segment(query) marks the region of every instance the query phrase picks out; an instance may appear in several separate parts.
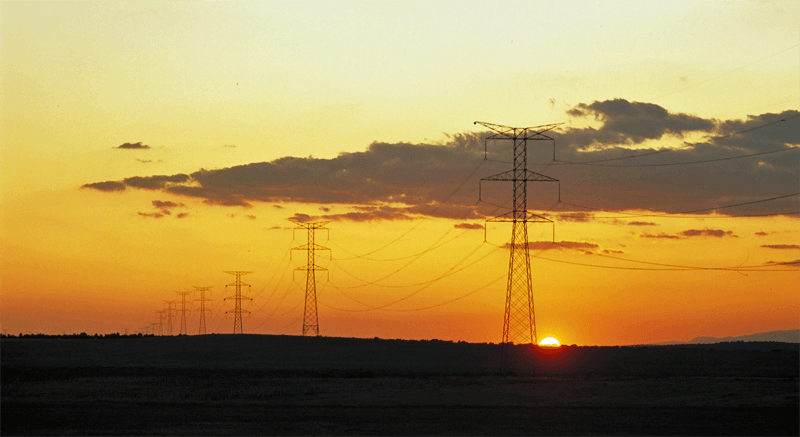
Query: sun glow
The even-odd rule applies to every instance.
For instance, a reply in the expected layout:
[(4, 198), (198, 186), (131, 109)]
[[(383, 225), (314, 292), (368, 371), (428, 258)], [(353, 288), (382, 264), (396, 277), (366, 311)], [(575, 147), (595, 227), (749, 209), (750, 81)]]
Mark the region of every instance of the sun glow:
[(550, 347), (560, 347), (560, 343), (556, 338), (552, 337), (546, 337), (539, 342), (539, 346)]

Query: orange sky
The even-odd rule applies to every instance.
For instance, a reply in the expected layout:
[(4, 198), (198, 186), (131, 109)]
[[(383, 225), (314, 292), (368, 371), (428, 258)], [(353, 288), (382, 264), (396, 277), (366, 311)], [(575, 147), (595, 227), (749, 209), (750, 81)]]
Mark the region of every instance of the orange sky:
[[(288, 249), (305, 244), (305, 232), (293, 232), (290, 217), (332, 221), (316, 242), (329, 248), (316, 261), (328, 270), (317, 283), (320, 327), (322, 335), (494, 342), (501, 340), (508, 254), (510, 223), (489, 223), (484, 243), (483, 220), (510, 210), (511, 187), (509, 182), (483, 182), (478, 200), (478, 180), (510, 169), (511, 144), (490, 140), (484, 161), (484, 130), (474, 120), (517, 126), (562, 122), (551, 143), (530, 145), (529, 169), (561, 180), (561, 203), (556, 185), (529, 183), (529, 209), (555, 221), (555, 244), (539, 250), (554, 238), (551, 225), (530, 224), (533, 288), (539, 339), (551, 335), (566, 344), (633, 344), (800, 328), (800, 240), (798, 188), (800, 113), (800, 7), (797, 3), (697, 2), (632, 7), (626, 2), (372, 3), (2, 2), (0, 8), (2, 103), (0, 165), (0, 325), (9, 333), (135, 332), (155, 321), (164, 303), (195, 286), (213, 286), (208, 332), (233, 332), (228, 269), (250, 271), (245, 333), (301, 334), (304, 287), (305, 252)], [(188, 318), (189, 334), (198, 332), (197, 305)]]

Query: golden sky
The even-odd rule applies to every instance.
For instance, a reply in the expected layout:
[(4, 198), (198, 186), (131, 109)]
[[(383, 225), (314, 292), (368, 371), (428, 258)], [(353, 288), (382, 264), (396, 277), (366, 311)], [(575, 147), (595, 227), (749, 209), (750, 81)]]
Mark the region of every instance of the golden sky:
[[(520, 127), (562, 122), (550, 142), (529, 144), (529, 168), (560, 180), (562, 203), (555, 184), (529, 183), (529, 209), (556, 222), (529, 226), (538, 337), (553, 336), (566, 344), (632, 344), (800, 328), (800, 201), (800, 152), (800, 85), (800, 5), (796, 2), (463, 2), (4, 2), (0, 2), (0, 206), (0, 325), (9, 332), (136, 332), (156, 320), (156, 312), (193, 286), (213, 286), (208, 332), (232, 332), (229, 270), (250, 270), (245, 333), (300, 334), (306, 277), (292, 270), (305, 264), (305, 252), (288, 250), (306, 243), (304, 231), (293, 232), (288, 218), (333, 220), (316, 238), (332, 252), (321, 251), (316, 263), (330, 270), (317, 283), (322, 335), (498, 342), (502, 331), (510, 224), (489, 222), (484, 243), (484, 220), (510, 210), (511, 186), (506, 182), (484, 182), (478, 199), (478, 180), (510, 169), (511, 144), (491, 140), (484, 157), (485, 130), (473, 120)], [(197, 332), (197, 306), (189, 316), (189, 333)]]

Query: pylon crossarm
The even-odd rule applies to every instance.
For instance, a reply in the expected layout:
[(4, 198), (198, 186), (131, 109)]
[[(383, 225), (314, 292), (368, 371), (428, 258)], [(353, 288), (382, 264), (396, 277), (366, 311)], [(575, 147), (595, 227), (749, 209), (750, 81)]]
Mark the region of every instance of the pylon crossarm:
[(514, 218), (514, 212), (510, 210), (510, 212), (485, 220), (485, 222), (518, 222), (535, 223), (539, 222), (546, 223), (554, 223), (553, 220), (549, 219), (546, 217), (527, 212), (526, 216), (522, 219), (518, 218)]
[(295, 220), (291, 219), (287, 219), (298, 226), (305, 229), (324, 229), (324, 225), (329, 224), (332, 220), (316, 222), (302, 222)]
[(296, 271), (326, 271), (329, 269), (315, 265), (309, 266), (310, 265), (307, 265), (293, 269)]
[(557, 179), (541, 174), (528, 170), (524, 170), (524, 177), (519, 177), (516, 175), (517, 171), (511, 170), (481, 179), (481, 181), (522, 181), (545, 182), (560, 182)]
[(544, 125), (528, 127), (513, 127), (477, 121), (473, 123), (483, 126), (498, 134), (486, 138), (489, 139), (511, 139), (515, 138), (519, 139), (548, 140), (553, 140), (553, 139), (542, 134), (555, 128), (564, 123), (556, 123)]
[(238, 285), (243, 286), (249, 286), (251, 285), (239, 282), (233, 282), (235, 283), (227, 284), (226, 287), (230, 286), (234, 286)]
[(320, 245), (314, 244), (312, 245), (304, 245), (292, 248), (291, 250), (308, 250), (312, 248), (315, 250), (331, 250), (331, 249)]

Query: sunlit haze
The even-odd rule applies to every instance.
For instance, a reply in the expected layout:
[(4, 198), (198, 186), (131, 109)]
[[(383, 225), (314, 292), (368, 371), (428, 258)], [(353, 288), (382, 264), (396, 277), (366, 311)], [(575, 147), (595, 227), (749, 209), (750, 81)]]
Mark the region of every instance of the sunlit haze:
[[(307, 265), (306, 233), (289, 220), (331, 221), (316, 234), (318, 272), (316, 285), (320, 333), (325, 336), (499, 342), (503, 331), (511, 224), (485, 221), (510, 211), (512, 183), (479, 180), (511, 169), (512, 144), (485, 140), (490, 132), (474, 120), (517, 127), (564, 123), (546, 134), (556, 140), (528, 143), (528, 169), (559, 180), (559, 184), (528, 182), (528, 210), (553, 222), (528, 224), (537, 335), (580, 345), (619, 345), (742, 335), (800, 328), (800, 149), (800, 2), (551, 2), (135, 2), (0, 2), (1, 89), (0, 138), (0, 325), (8, 333), (140, 332), (152, 327), (167, 302), (196, 286), (209, 287), (208, 333), (233, 332), (233, 277), (223, 271), (244, 271), (244, 333), (301, 335)], [(187, 333), (198, 334), (199, 295), (192, 293)]]

